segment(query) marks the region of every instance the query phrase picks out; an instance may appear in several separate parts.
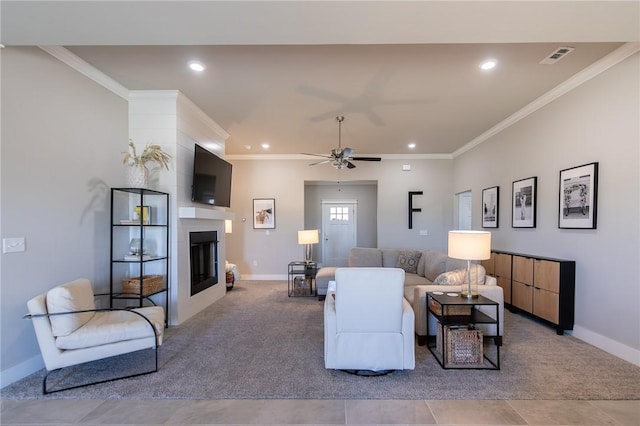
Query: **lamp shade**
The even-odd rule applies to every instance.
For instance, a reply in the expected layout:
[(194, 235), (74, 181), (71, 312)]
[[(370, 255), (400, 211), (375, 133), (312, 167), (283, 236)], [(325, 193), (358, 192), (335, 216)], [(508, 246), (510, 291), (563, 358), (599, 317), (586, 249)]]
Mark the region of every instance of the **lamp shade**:
[(448, 256), (456, 259), (473, 260), (485, 260), (491, 258), (491, 233), (484, 231), (457, 230), (448, 232)]
[(232, 232), (232, 220), (226, 219), (225, 222), (225, 233), (227, 234), (231, 234)]
[(298, 231), (298, 244), (317, 244), (319, 241), (319, 236), (317, 228), (316, 230), (302, 230)]

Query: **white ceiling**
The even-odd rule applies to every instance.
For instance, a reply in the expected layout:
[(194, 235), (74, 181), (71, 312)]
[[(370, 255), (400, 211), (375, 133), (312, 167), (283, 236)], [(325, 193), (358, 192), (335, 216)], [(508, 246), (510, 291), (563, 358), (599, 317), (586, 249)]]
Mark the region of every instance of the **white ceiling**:
[[(0, 6), (2, 44), (8, 45), (62, 45), (129, 89), (179, 89), (228, 132), (227, 155), (327, 153), (338, 144), (337, 115), (344, 115), (341, 145), (353, 147), (357, 155), (452, 154), (557, 86), (627, 42), (639, 42), (639, 1), (554, 2), (524, 1), (502, 2), (466, 1), (372, 1), (332, 2), (273, 1), (185, 2), (164, 1), (60, 2), (3, 1)], [(555, 65), (540, 65), (540, 61), (560, 46), (570, 46), (576, 49)], [(490, 57), (499, 60), (493, 72), (481, 72), (479, 62)], [(185, 67), (190, 60), (200, 60), (208, 68), (196, 75)], [(271, 144), (267, 152), (259, 146), (264, 142)], [(406, 148), (409, 141), (417, 144), (413, 150)]]

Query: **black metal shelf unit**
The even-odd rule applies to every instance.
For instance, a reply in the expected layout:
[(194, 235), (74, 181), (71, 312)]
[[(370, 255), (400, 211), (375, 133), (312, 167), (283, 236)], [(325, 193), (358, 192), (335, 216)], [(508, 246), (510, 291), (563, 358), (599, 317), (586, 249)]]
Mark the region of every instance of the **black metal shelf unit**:
[(168, 325), (169, 306), (169, 193), (141, 188), (111, 188), (110, 235), (110, 307), (117, 303), (127, 306), (141, 307), (147, 305), (163, 305), (165, 313), (165, 325)]

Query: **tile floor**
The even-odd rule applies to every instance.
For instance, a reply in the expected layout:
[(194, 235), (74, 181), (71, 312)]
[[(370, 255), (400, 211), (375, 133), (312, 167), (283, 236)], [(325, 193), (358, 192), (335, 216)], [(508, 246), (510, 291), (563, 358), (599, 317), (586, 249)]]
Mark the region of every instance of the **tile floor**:
[(457, 425), (640, 425), (640, 400), (622, 401), (548, 401), (519, 400), (515, 401), (443, 400), (203, 400), (92, 400), (53, 399), (49, 400), (1, 400), (0, 424), (5, 425), (151, 425), (166, 424), (170, 425), (271, 424), (285, 425), (304, 424), (346, 425), (363, 424), (412, 425), (416, 424)]

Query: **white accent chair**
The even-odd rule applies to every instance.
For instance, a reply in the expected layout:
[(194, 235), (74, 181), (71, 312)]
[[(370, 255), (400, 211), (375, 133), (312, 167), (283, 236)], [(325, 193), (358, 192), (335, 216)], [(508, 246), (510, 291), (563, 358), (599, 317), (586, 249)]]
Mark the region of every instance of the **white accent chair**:
[[(91, 282), (87, 279), (81, 278), (54, 288), (29, 300), (27, 304), (29, 312), (25, 317), (32, 320), (35, 332), (47, 372), (43, 380), (42, 389), (44, 394), (156, 372), (158, 368), (158, 358), (157, 349), (162, 343), (164, 328), (164, 309), (158, 306), (154, 306), (131, 309), (96, 309)], [(149, 371), (78, 385), (55, 389), (47, 389), (47, 379), (52, 372), (75, 365), (151, 348), (155, 353), (155, 368)]]
[(403, 296), (404, 270), (397, 268), (354, 267), (335, 269), (335, 293), (331, 282), (324, 306), (324, 346), (325, 368), (351, 371), (382, 372), (391, 370), (415, 369), (414, 313), (411, 306)]

